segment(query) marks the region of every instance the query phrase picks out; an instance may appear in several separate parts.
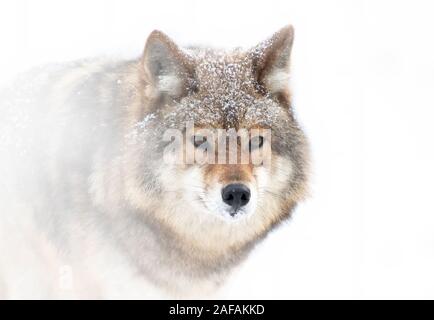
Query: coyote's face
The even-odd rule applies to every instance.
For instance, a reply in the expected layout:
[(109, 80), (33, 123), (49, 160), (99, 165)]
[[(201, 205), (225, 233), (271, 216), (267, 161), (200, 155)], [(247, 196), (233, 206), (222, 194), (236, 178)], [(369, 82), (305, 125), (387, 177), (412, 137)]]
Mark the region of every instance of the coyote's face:
[(291, 210), (305, 194), (307, 149), (304, 135), (293, 117), (288, 89), (289, 60), (293, 36), (292, 28), (287, 27), (249, 51), (236, 50), (228, 52), (199, 49), (181, 50), (166, 36), (159, 32), (152, 33), (148, 40), (142, 62), (144, 86), (142, 101), (146, 101), (147, 108), (137, 113), (142, 121), (137, 125), (136, 142), (140, 147), (135, 151), (136, 171), (129, 191), (132, 201), (142, 208), (163, 226), (173, 232), (192, 245), (200, 248), (222, 250), (239, 248), (262, 236), (278, 222), (289, 216)]

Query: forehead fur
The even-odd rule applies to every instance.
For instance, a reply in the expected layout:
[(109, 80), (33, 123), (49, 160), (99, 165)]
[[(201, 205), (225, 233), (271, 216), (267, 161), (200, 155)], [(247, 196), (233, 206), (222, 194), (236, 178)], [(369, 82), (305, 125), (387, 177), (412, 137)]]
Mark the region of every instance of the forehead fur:
[(254, 77), (252, 53), (237, 49), (229, 52), (219, 50), (191, 48), (188, 53), (195, 63), (195, 79), (197, 89), (195, 93), (185, 97), (171, 106), (172, 111), (165, 116), (172, 123), (192, 120), (198, 125), (225, 128), (235, 128), (260, 126), (261, 127), (271, 127), (279, 118), (284, 119), (288, 117), (282, 106), (269, 95), (261, 94), (261, 86)]

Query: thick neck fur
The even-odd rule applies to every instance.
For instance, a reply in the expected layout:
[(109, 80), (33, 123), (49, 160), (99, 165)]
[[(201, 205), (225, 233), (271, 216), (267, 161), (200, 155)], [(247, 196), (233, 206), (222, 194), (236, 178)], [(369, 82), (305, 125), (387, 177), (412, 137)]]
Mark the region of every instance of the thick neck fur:
[(125, 207), (121, 217), (112, 219), (111, 225), (107, 231), (111, 232), (119, 249), (124, 252), (137, 268), (142, 275), (155, 285), (166, 290), (171, 294), (183, 296), (200, 291), (202, 287), (212, 290), (219, 286), (232, 268), (244, 259), (246, 255), (251, 248), (250, 244), (243, 248), (229, 249), (225, 253), (206, 251), (189, 243), (178, 237), (159, 223), (148, 217), (141, 212), (132, 212), (126, 213)]

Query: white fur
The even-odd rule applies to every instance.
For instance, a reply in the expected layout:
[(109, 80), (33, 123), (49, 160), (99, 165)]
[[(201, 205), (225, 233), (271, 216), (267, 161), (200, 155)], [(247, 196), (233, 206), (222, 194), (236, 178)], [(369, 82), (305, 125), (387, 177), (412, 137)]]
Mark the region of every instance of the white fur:
[(166, 92), (172, 95), (177, 95), (181, 94), (182, 90), (182, 82), (180, 78), (178, 76), (174, 75), (161, 75), (158, 77), (157, 90), (161, 92)]
[(274, 93), (276, 92), (283, 91), (288, 87), (290, 78), (288, 70), (284, 69), (273, 69), (270, 73), (265, 79), (265, 84), (270, 91), (270, 92)]

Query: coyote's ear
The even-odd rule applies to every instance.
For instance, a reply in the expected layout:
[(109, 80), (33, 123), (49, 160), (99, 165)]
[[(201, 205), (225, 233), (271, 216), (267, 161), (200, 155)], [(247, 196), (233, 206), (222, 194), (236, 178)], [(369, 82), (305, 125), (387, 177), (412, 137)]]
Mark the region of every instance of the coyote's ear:
[(289, 78), (289, 70), (290, 58), (294, 32), (292, 26), (288, 25), (277, 32), (270, 38), (262, 42), (251, 50), (250, 53), (252, 57), (254, 75), (260, 86), (265, 92), (273, 94), (287, 93)]
[(187, 93), (193, 82), (194, 71), (193, 67), (194, 65), (190, 57), (184, 52), (166, 35), (160, 31), (154, 30), (149, 36), (147, 40), (142, 59), (144, 73), (146, 82), (151, 85), (154, 90), (159, 93), (164, 93), (174, 97), (179, 97)]

